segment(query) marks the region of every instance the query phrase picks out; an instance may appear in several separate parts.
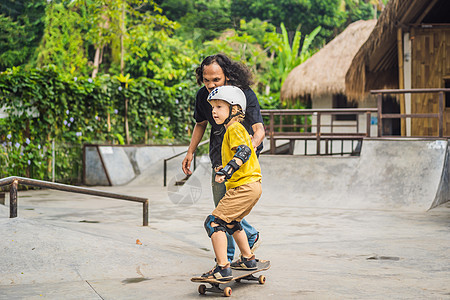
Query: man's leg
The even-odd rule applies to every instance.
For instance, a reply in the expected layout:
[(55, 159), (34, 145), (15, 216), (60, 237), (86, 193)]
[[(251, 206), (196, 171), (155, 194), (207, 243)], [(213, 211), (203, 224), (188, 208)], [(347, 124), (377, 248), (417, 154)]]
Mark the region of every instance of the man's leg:
[(261, 241), (259, 239), (259, 232), (244, 219), (241, 221), (241, 225), (245, 233), (246, 233), (249, 245), (252, 251), (255, 251)]

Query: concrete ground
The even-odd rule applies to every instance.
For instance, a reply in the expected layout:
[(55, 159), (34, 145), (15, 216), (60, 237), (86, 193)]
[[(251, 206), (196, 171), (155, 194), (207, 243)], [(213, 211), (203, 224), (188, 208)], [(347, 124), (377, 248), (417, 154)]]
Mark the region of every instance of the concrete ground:
[[(142, 205), (137, 203), (50, 190), (40, 190), (19, 192), (18, 218), (9, 219), (9, 208), (0, 204), (0, 299), (210, 299), (222, 297), (216, 294), (199, 295), (197, 291), (198, 284), (190, 282), (191, 277), (213, 268), (213, 253), (210, 241), (203, 228), (203, 221), (213, 208), (209, 186), (209, 169), (199, 167), (200, 186), (192, 185), (193, 201), (182, 202), (174, 201), (175, 192), (158, 185), (145, 184), (95, 188), (114, 192), (150, 198), (150, 221), (148, 227), (142, 227)], [(347, 208), (337, 204), (346, 198), (337, 199), (336, 205), (316, 205), (311, 201), (302, 202), (268, 183), (265, 191), (263, 181), (263, 196), (247, 220), (261, 232), (262, 244), (256, 253), (258, 257), (272, 261), (271, 269), (263, 273), (267, 278), (266, 285), (251, 282), (231, 283), (234, 299), (450, 299), (450, 204), (445, 204), (431, 210), (392, 208), (387, 207), (367, 208), (362, 205)]]

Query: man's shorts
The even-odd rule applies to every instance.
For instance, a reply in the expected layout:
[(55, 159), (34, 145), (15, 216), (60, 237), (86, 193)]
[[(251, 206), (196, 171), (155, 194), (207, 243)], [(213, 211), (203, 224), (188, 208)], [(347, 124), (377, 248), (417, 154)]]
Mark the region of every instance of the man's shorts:
[(243, 218), (249, 214), (252, 209), (259, 199), (262, 193), (261, 185), (261, 181), (245, 184), (232, 189), (227, 190), (226, 194), (219, 202), (216, 208), (212, 213), (212, 215), (223, 220), (228, 223), (235, 221), (240, 222)]

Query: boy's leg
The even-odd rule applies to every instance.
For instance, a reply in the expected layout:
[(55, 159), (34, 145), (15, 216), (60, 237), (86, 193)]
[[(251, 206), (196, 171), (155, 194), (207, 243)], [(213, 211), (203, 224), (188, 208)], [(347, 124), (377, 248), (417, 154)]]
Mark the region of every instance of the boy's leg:
[(235, 269), (248, 270), (253, 270), (257, 269), (257, 264), (255, 256), (252, 252), (248, 243), (247, 236), (243, 230), (239, 230), (234, 233), (233, 236), (241, 252), (241, 257), (237, 260), (231, 264), (231, 268)]
[[(259, 232), (244, 219), (240, 222), (248, 238), (248, 242), (252, 251), (255, 251), (259, 245), (261, 241), (259, 237)], [(216, 173), (214, 169), (212, 169), (212, 185), (213, 199), (216, 208), (221, 199), (222, 199), (226, 192), (226, 188), (225, 183), (219, 183), (215, 182), (215, 175)], [(235, 249), (235, 244), (233, 238), (227, 233), (228, 246), (227, 247), (227, 253), (229, 261), (231, 261), (234, 259)]]
[(233, 235), (233, 239), (234, 238), (241, 252), (241, 255), (247, 258), (251, 257), (253, 255), (250, 249), (246, 233), (242, 230), (238, 230), (240, 231), (236, 231)]
[[(218, 207), (217, 206), (219, 202), (224, 196), (226, 192), (226, 187), (224, 183), (219, 183), (215, 182), (215, 173), (216, 173), (213, 168), (212, 173), (212, 186), (213, 198), (215, 207)], [(233, 239), (228, 233), (226, 234), (227, 240), (227, 253), (228, 259), (230, 262), (234, 259), (235, 249), (235, 244)]]
[(204, 278), (222, 280), (228, 280), (232, 278), (232, 273), (229, 262), (227, 258), (227, 240), (225, 232), (226, 228), (220, 219), (216, 219), (213, 215), (209, 215), (205, 221), (205, 228), (208, 234), (211, 239), (216, 258), (216, 265), (213, 269), (205, 273), (201, 276)]
[(221, 231), (219, 231), (212, 234), (211, 239), (216, 258), (216, 261), (219, 266), (224, 266), (228, 263), (226, 246), (227, 248), (227, 238), (225, 232)]

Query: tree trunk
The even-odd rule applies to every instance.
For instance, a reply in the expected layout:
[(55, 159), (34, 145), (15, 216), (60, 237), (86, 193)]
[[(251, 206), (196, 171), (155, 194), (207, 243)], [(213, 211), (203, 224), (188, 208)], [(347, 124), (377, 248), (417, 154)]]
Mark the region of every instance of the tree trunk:
[(122, 6), (122, 11), (121, 30), (121, 34), (120, 43), (121, 43), (120, 66), (121, 73), (123, 76), (124, 68), (124, 52), (125, 52), (124, 48), (124, 44), (125, 26), (125, 4), (123, 1)]
[[(103, 49), (104, 45), (101, 42), (102, 32), (100, 29), (99, 36), (99, 42), (95, 44), (97, 44), (96, 50), (94, 58), (93, 69), (92, 76), (90, 77), (94, 78), (96, 77), (98, 73), (99, 67), (102, 61)], [(109, 20), (107, 15), (103, 14), (101, 18), (104, 22), (101, 24), (99, 24), (99, 27), (103, 29), (108, 29), (109, 27)], [(104, 7), (104, 10), (106, 10), (106, 7)]]

